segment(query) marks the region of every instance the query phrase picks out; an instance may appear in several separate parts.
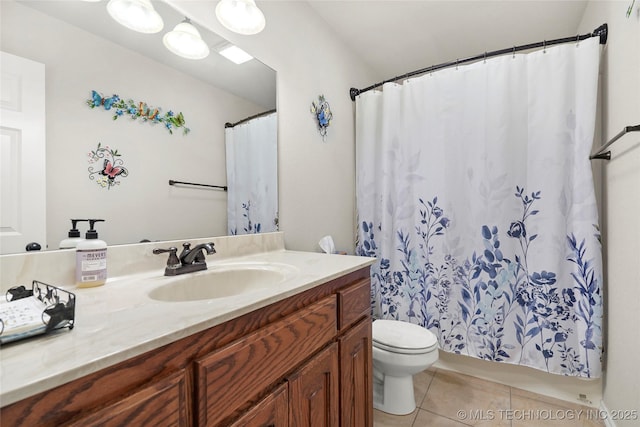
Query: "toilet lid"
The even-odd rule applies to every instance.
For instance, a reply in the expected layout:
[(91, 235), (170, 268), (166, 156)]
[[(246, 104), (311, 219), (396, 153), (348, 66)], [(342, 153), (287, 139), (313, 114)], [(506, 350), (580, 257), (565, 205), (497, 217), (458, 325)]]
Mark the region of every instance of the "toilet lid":
[(418, 325), (402, 321), (378, 319), (374, 321), (372, 328), (373, 342), (374, 346), (392, 352), (410, 354), (421, 353), (425, 353), (430, 351), (437, 347), (437, 338), (432, 332)]

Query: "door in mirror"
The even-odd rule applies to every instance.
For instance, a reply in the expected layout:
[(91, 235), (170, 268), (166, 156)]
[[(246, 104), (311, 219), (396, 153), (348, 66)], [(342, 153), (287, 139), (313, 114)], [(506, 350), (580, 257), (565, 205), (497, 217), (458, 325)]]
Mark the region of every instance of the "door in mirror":
[(0, 52), (1, 58), (0, 144), (0, 254), (23, 252), (29, 242), (38, 242), (42, 247), (46, 247), (46, 203), (45, 134), (45, 65), (40, 63), (4, 52)]

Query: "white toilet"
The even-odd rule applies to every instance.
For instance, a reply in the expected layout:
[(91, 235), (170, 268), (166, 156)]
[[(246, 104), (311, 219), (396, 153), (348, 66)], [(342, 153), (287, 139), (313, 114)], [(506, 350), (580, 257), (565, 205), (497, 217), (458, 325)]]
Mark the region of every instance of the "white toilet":
[(377, 319), (373, 323), (373, 382), (374, 408), (395, 415), (404, 415), (413, 412), (416, 407), (413, 385), (413, 375), (426, 369), (438, 360), (438, 344), (436, 336), (428, 330), (418, 325), (402, 321)]

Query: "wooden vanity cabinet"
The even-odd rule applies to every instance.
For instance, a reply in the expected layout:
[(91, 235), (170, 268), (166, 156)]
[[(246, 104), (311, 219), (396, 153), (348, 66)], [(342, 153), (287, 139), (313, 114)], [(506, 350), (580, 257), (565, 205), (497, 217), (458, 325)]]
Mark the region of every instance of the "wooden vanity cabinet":
[(371, 319), (367, 317), (339, 338), (340, 358), (340, 394), (341, 420), (340, 425), (344, 427), (373, 426), (373, 391), (372, 374), (373, 370), (372, 349), (372, 336)]
[(288, 377), (290, 400), (289, 412), (290, 426), (301, 427), (338, 427), (340, 418), (340, 404), (339, 395), (340, 391), (339, 376), (339, 363), (338, 344), (334, 342), (314, 357), (293, 374)]
[(0, 409), (2, 426), (98, 426), (126, 426), (149, 425), (159, 426), (306, 427), (369, 427), (373, 425), (370, 296), (369, 268), (366, 267), (188, 337)]
[(265, 327), (195, 362), (197, 389), (198, 425), (222, 425), (248, 402), (254, 401), (272, 385), (283, 379), (284, 374), (316, 353), (336, 336), (336, 295), (331, 295), (283, 319)]
[(373, 426), (373, 374), (372, 341), (371, 296), (370, 279), (367, 277), (337, 291), (338, 303), (338, 309), (340, 368), (340, 399), (341, 417), (340, 426), (345, 427)]
[(288, 384), (284, 383), (279, 386), (256, 405), (246, 412), (230, 425), (230, 427), (289, 427), (289, 407)]
[(181, 370), (175, 374), (144, 388), (139, 391), (77, 420), (65, 425), (78, 427), (138, 426), (153, 426), (166, 425), (186, 427), (190, 425), (190, 403), (188, 395), (185, 372)]

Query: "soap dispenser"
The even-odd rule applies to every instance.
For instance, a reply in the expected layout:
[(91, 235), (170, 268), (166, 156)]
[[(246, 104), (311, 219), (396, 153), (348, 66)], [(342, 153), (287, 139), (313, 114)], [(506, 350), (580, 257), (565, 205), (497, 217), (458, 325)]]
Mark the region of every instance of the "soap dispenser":
[(85, 235), (85, 239), (77, 243), (76, 250), (76, 285), (81, 288), (100, 286), (105, 284), (107, 277), (107, 244), (102, 240), (98, 239), (98, 234), (94, 227), (95, 223), (105, 221), (101, 219), (89, 219), (89, 229)]
[(71, 219), (72, 227), (68, 233), (68, 238), (61, 241), (59, 245), (59, 249), (75, 249), (79, 241), (83, 240), (81, 237), (80, 231), (76, 228), (78, 222), (85, 222), (89, 220), (83, 219)]

